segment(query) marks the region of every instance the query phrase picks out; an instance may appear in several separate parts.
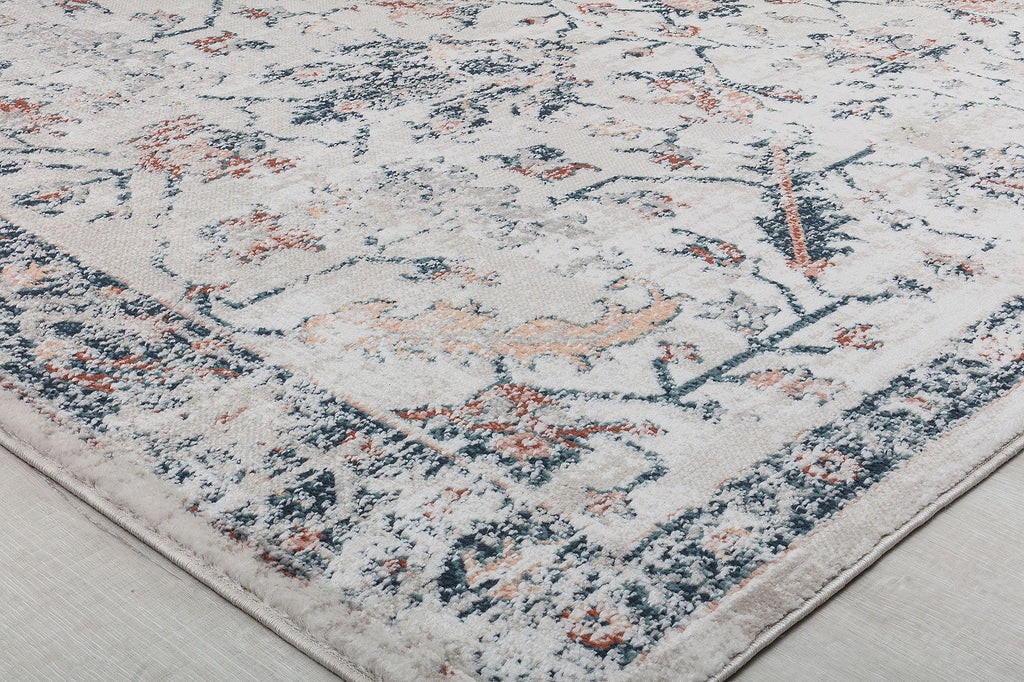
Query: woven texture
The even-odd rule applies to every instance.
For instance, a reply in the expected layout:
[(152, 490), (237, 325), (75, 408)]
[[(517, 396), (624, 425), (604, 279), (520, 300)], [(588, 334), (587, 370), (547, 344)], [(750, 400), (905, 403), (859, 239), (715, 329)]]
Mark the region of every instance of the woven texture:
[(236, 2), (118, 3), (101, 0), (16, 0), (0, 4), (0, 383), (5, 395), (0, 430), (250, 595), (337, 657), (338, 672), (394, 677), (703, 679), (731, 669), (759, 639), (952, 488), (1007, 453), (1024, 415), (1024, 243), (1023, 8), (1013, 0), (852, 3), (625, 0), (621, 2), (357, 2), (247, 6)]

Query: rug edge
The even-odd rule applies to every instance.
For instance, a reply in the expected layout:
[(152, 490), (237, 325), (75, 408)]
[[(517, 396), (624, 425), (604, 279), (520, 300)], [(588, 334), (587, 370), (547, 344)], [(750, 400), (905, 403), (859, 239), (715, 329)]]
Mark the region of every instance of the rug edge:
[[(50, 460), (36, 448), (0, 425), (0, 446), (160, 554), (231, 604), (242, 611), (305, 655), (346, 682), (372, 682), (376, 679), (336, 649), (322, 643), (293, 623), (286, 615), (224, 574), (209, 566), (178, 542), (146, 527), (144, 522), (122, 506), (108, 499), (93, 486), (79, 479), (60, 464)], [(939, 496), (922, 508), (903, 525), (884, 537), (869, 551), (834, 577), (801, 605), (765, 629), (740, 653), (736, 655), (716, 674), (708, 678), (708, 682), (723, 682), (736, 673), (778, 638), (833, 597), (888, 552), (936, 515), (1024, 451), (1024, 430), (1021, 430)]]
[[(146, 526), (142, 519), (122, 505), (109, 499), (93, 485), (81, 479), (56, 460), (49, 458), (32, 444), (0, 424), (0, 446), (150, 547), (301, 652), (346, 682), (373, 682), (380, 679), (357, 664), (338, 649), (323, 643), (290, 620), (287, 615), (222, 572), (211, 566), (178, 541)], [(1020, 429), (930, 502), (916, 512), (902, 525), (883, 537), (867, 552), (818, 589), (814, 595), (760, 632), (743, 651), (735, 655), (716, 673), (705, 679), (711, 682), (722, 682), (736, 673), (766, 647), (800, 621), (830, 599), (886, 553), (938, 513), (1015, 457), (1024, 451), (1024, 429)], [(8, 424), (18, 429), (19, 418)]]
[(719, 672), (708, 678), (708, 682), (723, 682), (736, 673), (773, 642), (794, 626), (836, 595), (862, 573), (915, 531), (1018, 455), (1024, 453), (1024, 430), (1020, 430), (989, 457), (983, 460), (944, 492), (923, 507), (901, 526), (885, 536), (868, 552), (837, 574), (801, 605), (765, 629), (740, 653), (731, 658)]
[(32, 445), (6, 429), (0, 423), (0, 446), (60, 487), (148, 546), (299, 651), (346, 682), (376, 682), (374, 678), (339, 651), (321, 642), (292, 622), (286, 615), (240, 584), (208, 565), (183, 545), (147, 527), (143, 521), (128, 510), (107, 498), (93, 486), (81, 480), (58, 463), (49, 459)]

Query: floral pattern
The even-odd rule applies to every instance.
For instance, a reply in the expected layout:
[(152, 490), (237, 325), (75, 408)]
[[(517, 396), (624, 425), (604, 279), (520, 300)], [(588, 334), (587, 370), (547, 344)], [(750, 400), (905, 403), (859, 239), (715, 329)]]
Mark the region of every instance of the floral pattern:
[[(354, 613), (390, 633), (370, 651), (341, 651), (367, 669), (402, 650), (417, 678), (568, 679), (643, 676), (648, 661), (700, 619), (726, 612), (751, 581), (949, 435), (970, 425), (1024, 380), (1023, 155), (1019, 137), (1020, 3), (1010, 0), (870, 4), (701, 0), (584, 2), (361, 0), (328, 8), (189, 1), (167, 8), (92, 0), (12, 0), (0, 7), (0, 386), (91, 448), (109, 448), (127, 478), (156, 482), (215, 538), (294, 583), (329, 595), (340, 623)], [(297, 603), (288, 615), (302, 627), (313, 609)]]

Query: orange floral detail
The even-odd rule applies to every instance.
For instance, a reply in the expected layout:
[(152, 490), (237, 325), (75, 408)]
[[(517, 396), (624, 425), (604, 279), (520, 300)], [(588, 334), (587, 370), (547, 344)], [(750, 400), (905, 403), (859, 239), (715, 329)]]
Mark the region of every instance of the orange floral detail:
[(229, 47), (228, 42), (235, 34), (229, 31), (224, 31), (220, 36), (212, 36), (195, 40), (191, 44), (198, 50), (211, 54), (219, 53), (225, 50)]
[[(32, 133), (39, 132), (43, 129), (57, 123), (69, 122), (73, 119), (66, 118), (56, 114), (43, 114), (41, 110), (43, 105), (39, 103), (32, 103), (23, 98), (12, 99), (0, 98), (0, 113), (15, 120), (22, 119), (23, 123), (18, 129), (24, 132)], [(52, 132), (56, 136), (63, 136), (61, 132)]]
[(294, 527), (291, 535), (280, 543), (281, 547), (295, 552), (299, 552), (307, 550), (317, 544), (324, 536), (323, 532), (308, 528), (304, 528)]
[(845, 387), (843, 383), (837, 383), (827, 380), (814, 378), (808, 370), (802, 369), (795, 372), (773, 369), (754, 374), (748, 377), (747, 381), (762, 390), (773, 388), (777, 389), (795, 399), (800, 399), (807, 395), (812, 395), (821, 402), (828, 402), (837, 391)]
[(502, 599), (514, 599), (540, 591), (540, 586), (529, 585), (522, 578), (528, 576), (531, 571), (542, 565), (542, 561), (526, 559), (521, 552), (516, 550), (514, 540), (504, 539), (501, 556), (485, 562), (478, 561), (473, 550), (463, 550), (462, 555), (467, 584), (474, 589), (483, 583), (493, 581), (497, 583), (485, 590), (492, 596)]
[[(546, 355), (561, 357), (571, 361), (582, 370), (589, 368), (588, 359), (609, 348), (635, 342), (675, 317), (679, 310), (678, 300), (648, 286), (651, 301), (641, 309), (630, 311), (617, 304), (607, 304), (605, 313), (597, 320), (581, 324), (554, 318), (536, 319), (511, 329), (502, 330), (498, 325), (495, 313), (481, 311), (476, 305), (458, 307), (440, 300), (427, 310), (408, 318), (393, 315), (396, 304), (389, 301), (373, 301), (354, 304), (336, 312), (311, 318), (304, 324), (301, 338), (307, 343), (326, 343), (330, 338), (322, 332), (333, 324), (366, 328), (368, 334), (343, 347), (373, 352), (392, 351), (407, 355), (472, 354), (488, 358), (507, 356), (525, 363)], [(621, 280), (611, 288), (623, 288)]]
[(295, 166), (293, 159), (279, 159), (266, 154), (260, 154), (252, 158), (242, 157), (230, 150), (214, 146), (200, 135), (206, 128), (195, 115), (187, 115), (148, 126), (144, 135), (130, 140), (143, 154), (138, 163), (140, 167), (151, 172), (167, 173), (172, 179), (181, 179), (187, 170), (196, 165), (203, 169), (203, 181), (207, 182), (227, 176), (238, 178), (249, 176), (261, 167), (277, 174)]
[(243, 17), (249, 19), (260, 19), (268, 17), (270, 13), (265, 10), (246, 7), (242, 7), (237, 11), (232, 14), (243, 16)]
[[(590, 648), (605, 651), (623, 642), (630, 622), (617, 614), (606, 615), (595, 608), (590, 608), (585, 613), (585, 618), (579, 618), (577, 624), (566, 634), (572, 642), (578, 642)], [(572, 615), (562, 614), (571, 619)]]
[(586, 493), (589, 503), (585, 508), (587, 513), (597, 516), (603, 516), (613, 513), (624, 513), (627, 508), (626, 504), (627, 496), (624, 491), (613, 491), (605, 493), (591, 492)]
[(778, 179), (782, 205), (785, 215), (794, 257), (788, 264), (793, 269), (801, 272), (809, 278), (815, 279), (828, 267), (835, 264), (824, 260), (812, 260), (807, 249), (806, 238), (795, 197), (792, 178), (788, 169), (788, 161), (785, 149), (781, 144), (773, 143), (771, 149), (775, 172)]
[(852, 327), (838, 327), (833, 337), (840, 346), (864, 349), (874, 349), (884, 346), (883, 342), (872, 339), (867, 335), (875, 328), (871, 325), (860, 325)]
[(857, 479), (863, 467), (855, 460), (838, 451), (831, 448), (825, 448), (824, 454), (814, 458), (813, 453), (798, 456), (796, 462), (806, 462), (801, 470), (807, 475), (821, 479), (829, 483), (849, 482)]

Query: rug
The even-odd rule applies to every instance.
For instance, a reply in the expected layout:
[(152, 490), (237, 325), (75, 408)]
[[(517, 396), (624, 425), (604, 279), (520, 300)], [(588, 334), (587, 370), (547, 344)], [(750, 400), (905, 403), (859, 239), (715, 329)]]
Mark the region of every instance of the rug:
[(1024, 117), (1024, 8), (1018, 0), (889, 2), (706, 0), (525, 1), (395, 0), (247, 5), (233, 0), (160, 3), (101, 0), (8, 0), (0, 4), (0, 429), (4, 445), (144, 539), (345, 679), (722, 679), (960, 492), (1018, 451), (1024, 414)]

